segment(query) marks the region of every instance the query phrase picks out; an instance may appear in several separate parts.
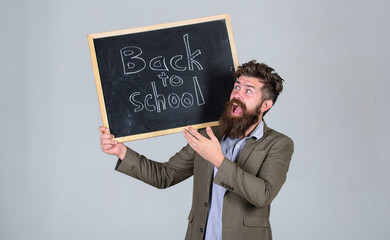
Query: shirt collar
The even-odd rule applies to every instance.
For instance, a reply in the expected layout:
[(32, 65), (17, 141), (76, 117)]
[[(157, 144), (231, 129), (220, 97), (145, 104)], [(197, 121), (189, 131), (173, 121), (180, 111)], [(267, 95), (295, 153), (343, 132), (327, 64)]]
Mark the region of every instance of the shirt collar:
[(249, 135), (247, 138), (251, 138), (252, 137), (256, 139), (257, 140), (258, 140), (263, 136), (264, 124), (262, 120), (261, 120), (259, 124), (256, 127)]
[[(247, 139), (246, 140), (253, 137), (254, 139), (255, 137), (256, 141), (262, 138), (264, 130), (264, 124), (262, 119), (260, 122), (252, 132), (246, 137), (243, 139)], [(226, 136), (223, 136), (222, 141), (226, 141), (227, 139), (234, 140)], [(235, 139), (236, 143), (237, 142), (241, 140), (238, 138)]]

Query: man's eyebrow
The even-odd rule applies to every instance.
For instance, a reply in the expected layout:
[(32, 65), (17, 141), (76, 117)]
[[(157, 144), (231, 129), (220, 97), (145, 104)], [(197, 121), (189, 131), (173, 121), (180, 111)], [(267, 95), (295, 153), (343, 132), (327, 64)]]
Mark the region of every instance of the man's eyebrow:
[[(247, 84), (245, 84), (246, 87), (251, 88), (255, 90), (256, 89), (255, 86)], [(241, 82), (238, 80), (236, 80), (235, 83), (239, 85), (241, 85)]]
[(257, 89), (253, 86), (248, 84), (244, 85), (247, 86), (248, 88)]

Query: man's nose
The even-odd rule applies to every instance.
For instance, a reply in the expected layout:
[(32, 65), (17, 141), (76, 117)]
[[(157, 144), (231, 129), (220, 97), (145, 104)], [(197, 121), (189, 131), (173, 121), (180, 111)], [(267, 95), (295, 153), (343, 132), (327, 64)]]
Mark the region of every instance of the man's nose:
[(239, 90), (233, 91), (233, 96), (231, 97), (239, 100), (242, 100), (243, 99), (242, 96), (242, 90), (241, 89)]

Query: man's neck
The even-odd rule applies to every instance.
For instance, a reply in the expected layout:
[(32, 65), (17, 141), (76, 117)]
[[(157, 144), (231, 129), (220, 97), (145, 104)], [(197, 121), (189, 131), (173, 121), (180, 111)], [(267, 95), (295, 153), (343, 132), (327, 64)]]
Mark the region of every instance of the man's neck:
[(239, 138), (242, 139), (250, 135), (252, 132), (258, 125), (262, 120), (262, 119), (260, 116), (258, 121), (259, 122), (257, 122), (249, 127), (246, 131), (244, 136), (242, 137)]

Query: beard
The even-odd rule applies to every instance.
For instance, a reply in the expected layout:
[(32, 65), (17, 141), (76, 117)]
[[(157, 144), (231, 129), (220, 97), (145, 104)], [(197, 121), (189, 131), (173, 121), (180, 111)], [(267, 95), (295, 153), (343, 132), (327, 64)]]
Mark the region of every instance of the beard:
[[(249, 112), (246, 107), (244, 103), (237, 99), (232, 99), (225, 104), (224, 110), (222, 115), (220, 118), (220, 125), (222, 133), (223, 133), (230, 138), (239, 138), (244, 137), (247, 130), (254, 124), (258, 122), (260, 113), (260, 108), (261, 104), (257, 107), (255, 112)], [(232, 114), (236, 111), (243, 111), (239, 116), (235, 116)]]

